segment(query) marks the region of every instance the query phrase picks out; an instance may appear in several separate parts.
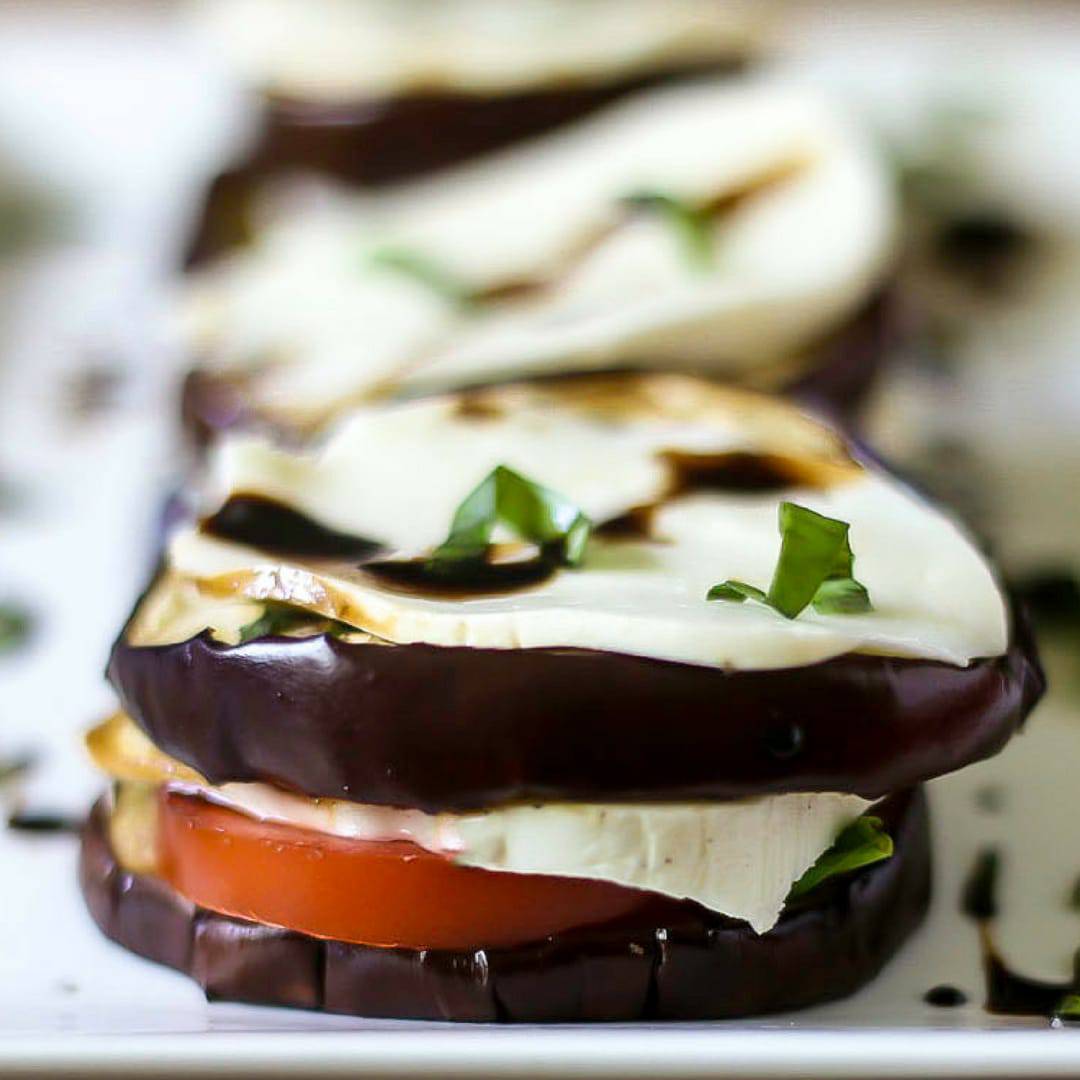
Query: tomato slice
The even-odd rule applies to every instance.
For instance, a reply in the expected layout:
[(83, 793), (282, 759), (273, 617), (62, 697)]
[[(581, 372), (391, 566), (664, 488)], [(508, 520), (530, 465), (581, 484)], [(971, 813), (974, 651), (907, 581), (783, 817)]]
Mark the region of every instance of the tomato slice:
[(175, 889), (201, 907), (237, 917), (296, 930), (314, 936), (367, 945), (457, 949), (514, 945), (537, 940), (557, 931), (608, 921), (657, 903), (656, 895), (606, 882), (541, 875), (527, 875), (463, 867), (406, 841), (372, 842), (335, 837), (287, 825), (258, 821), (200, 798), (162, 790), (159, 817), (159, 872)]

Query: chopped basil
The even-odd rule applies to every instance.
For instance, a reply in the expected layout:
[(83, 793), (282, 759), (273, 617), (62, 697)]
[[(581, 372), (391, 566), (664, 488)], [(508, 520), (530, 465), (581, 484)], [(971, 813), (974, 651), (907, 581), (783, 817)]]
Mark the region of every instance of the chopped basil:
[(2, 604), (0, 608), (0, 654), (12, 651), (25, 643), (29, 636), (33, 625), (32, 616), (24, 609), (12, 604)]
[(792, 887), (788, 898), (792, 899), (805, 895), (829, 879), (887, 859), (893, 854), (893, 840), (884, 830), (882, 820), (873, 816), (862, 816), (842, 831), (834, 843), (802, 876)]
[(1080, 993), (1068, 993), (1063, 996), (1053, 1011), (1053, 1019), (1069, 1022), (1080, 1022)]
[(428, 562), (428, 569), (434, 573), (452, 572), (463, 564), (479, 562), (486, 557), (495, 526), (500, 522), (512, 529), (521, 539), (539, 545), (543, 556), (566, 566), (575, 566), (581, 561), (592, 529), (592, 522), (568, 499), (500, 464), (461, 503), (453, 519), (448, 537), (433, 553)]
[(367, 262), (372, 267), (397, 273), (409, 277), (430, 289), (455, 306), (464, 310), (471, 309), (474, 304), (473, 291), (451, 271), (434, 260), (413, 249), (397, 247), (383, 247), (371, 252)]
[(815, 610), (823, 614), (854, 614), (865, 613), (871, 609), (869, 594), (865, 586), (849, 576), (845, 577), (828, 579), (820, 585), (812, 600)]
[(750, 585), (733, 580), (712, 586), (707, 595), (707, 600), (727, 600), (740, 603), (748, 599), (764, 603), (768, 602), (766, 593), (762, 590)]
[(821, 614), (857, 614), (871, 610), (869, 592), (853, 575), (854, 559), (849, 539), (849, 525), (790, 502), (782, 502), (779, 509), (779, 527), (782, 537), (781, 552), (767, 593), (756, 587), (733, 579), (714, 586), (707, 593), (707, 599), (742, 602), (748, 599), (767, 604), (786, 618), (794, 619), (810, 604)]
[(678, 238), (685, 260), (691, 268), (699, 272), (707, 271), (714, 266), (715, 254), (709, 215), (681, 199), (668, 193), (657, 191), (640, 191), (625, 196), (622, 202), (631, 208), (645, 210), (661, 216)]
[(239, 629), (239, 644), (244, 644), (257, 639), (273, 636), (280, 636), (301, 626), (321, 621), (327, 624), (326, 632), (334, 636), (338, 636), (351, 630), (347, 625), (333, 620), (326, 620), (308, 610), (281, 603), (268, 603), (259, 617)]

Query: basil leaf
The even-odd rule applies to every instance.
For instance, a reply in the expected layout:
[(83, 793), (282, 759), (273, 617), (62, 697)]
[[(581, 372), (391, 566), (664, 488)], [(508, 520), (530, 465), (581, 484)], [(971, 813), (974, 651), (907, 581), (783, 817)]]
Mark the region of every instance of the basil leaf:
[(767, 596), (763, 591), (755, 587), (736, 580), (729, 580), (711, 587), (707, 595), (707, 600), (717, 600), (721, 599), (741, 603), (748, 599), (754, 600), (763, 603), (767, 603)]
[(239, 644), (245, 644), (253, 640), (273, 636), (279, 636), (300, 626), (318, 621), (328, 622), (327, 632), (335, 636), (351, 630), (347, 625), (334, 620), (326, 620), (305, 609), (275, 602), (266, 604), (261, 615), (251, 622), (239, 629)]
[(542, 555), (563, 565), (574, 566), (581, 562), (593, 524), (571, 501), (500, 464), (462, 502), (455, 514), (448, 537), (433, 553), (428, 562), (428, 569), (434, 572), (451, 572), (462, 563), (478, 561), (486, 557), (495, 525), (501, 522), (512, 529), (524, 540), (539, 545)]
[(447, 539), (438, 547), (429, 560), (429, 564), (457, 563), (482, 559), (486, 554), (498, 516), (498, 470), (494, 470), (462, 502), (455, 513)]
[(1053, 1018), (1058, 1020), (1070, 1022), (1080, 1022), (1080, 993), (1069, 993), (1064, 995), (1054, 1009)]
[(829, 518), (793, 503), (782, 502), (779, 509), (779, 525), (782, 537), (781, 551), (768, 593), (768, 603), (786, 617), (793, 619), (812, 602), (819, 588), (826, 579), (838, 573), (850, 572), (851, 554), (848, 542), (848, 524)]
[(13, 604), (0, 605), (0, 654), (15, 650), (26, 642), (33, 627), (33, 619), (27, 610)]
[(625, 196), (621, 201), (631, 208), (644, 210), (660, 215), (677, 236), (685, 260), (690, 267), (699, 272), (703, 272), (712, 268), (715, 262), (715, 254), (710, 219), (706, 213), (673, 195), (658, 191), (640, 191)]
[(782, 539), (780, 555), (767, 593), (741, 582), (727, 581), (709, 590), (707, 600), (726, 600), (738, 602), (750, 599), (767, 604), (786, 618), (795, 619), (810, 603), (821, 614), (854, 614), (868, 612), (872, 607), (868, 590), (853, 577), (854, 557), (850, 544), (848, 523), (822, 515), (792, 502), (782, 502), (779, 508), (778, 521)]
[(873, 816), (862, 816), (842, 831), (834, 843), (802, 876), (793, 886), (788, 896), (789, 900), (805, 895), (829, 879), (887, 859), (893, 855), (893, 840), (884, 830), (882, 820)]
[(812, 603), (815, 610), (822, 614), (858, 614), (872, 610), (868, 590), (860, 583), (851, 577), (829, 579), (822, 583), (815, 594)]
[(367, 262), (372, 267), (397, 273), (409, 277), (430, 289), (458, 308), (469, 310), (474, 306), (474, 297), (471, 289), (447, 268), (419, 252), (408, 248), (384, 247), (371, 252)]

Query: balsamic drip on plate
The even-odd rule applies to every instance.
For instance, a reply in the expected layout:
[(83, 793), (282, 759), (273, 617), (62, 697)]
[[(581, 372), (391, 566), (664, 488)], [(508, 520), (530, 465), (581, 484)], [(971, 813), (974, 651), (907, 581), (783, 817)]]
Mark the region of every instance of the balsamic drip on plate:
[(272, 554), (314, 558), (335, 558), (367, 561), (381, 549), (381, 545), (367, 538), (337, 531), (324, 526), (289, 506), (263, 496), (235, 494), (213, 515), (202, 522), (201, 532), (221, 539), (259, 548)]
[(16, 811), (9, 816), (7, 823), (8, 829), (12, 831), (39, 834), (77, 834), (81, 832), (84, 823), (82, 819), (63, 814), (46, 811)]
[(924, 995), (923, 1000), (928, 1004), (936, 1007), (947, 1008), (953, 1008), (962, 1006), (968, 1002), (967, 995), (960, 989), (947, 983), (930, 988)]
[(1033, 979), (1009, 968), (998, 950), (992, 932), (992, 924), (999, 911), (997, 892), (1001, 859), (996, 849), (986, 849), (978, 854), (963, 888), (962, 899), (962, 912), (977, 923), (986, 988), (985, 1008), (988, 1012), (999, 1015), (1037, 1017), (1055, 1020), (1064, 996), (1076, 992), (1080, 983), (1080, 970), (1075, 970), (1071, 981), (1055, 982)]

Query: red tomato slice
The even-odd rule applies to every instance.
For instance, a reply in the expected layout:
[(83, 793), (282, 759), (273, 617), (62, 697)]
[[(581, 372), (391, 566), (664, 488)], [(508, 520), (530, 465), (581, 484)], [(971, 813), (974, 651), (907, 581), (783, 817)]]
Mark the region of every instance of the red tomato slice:
[(457, 949), (506, 946), (538, 940), (556, 931), (605, 922), (657, 903), (656, 895), (606, 882), (550, 876), (508, 873), (456, 866), (451, 860), (407, 842), (370, 842), (336, 837), (281, 824), (262, 822), (196, 797), (164, 791), (160, 802), (159, 873), (179, 892), (202, 907), (228, 915), (296, 930), (313, 936), (367, 945)]

